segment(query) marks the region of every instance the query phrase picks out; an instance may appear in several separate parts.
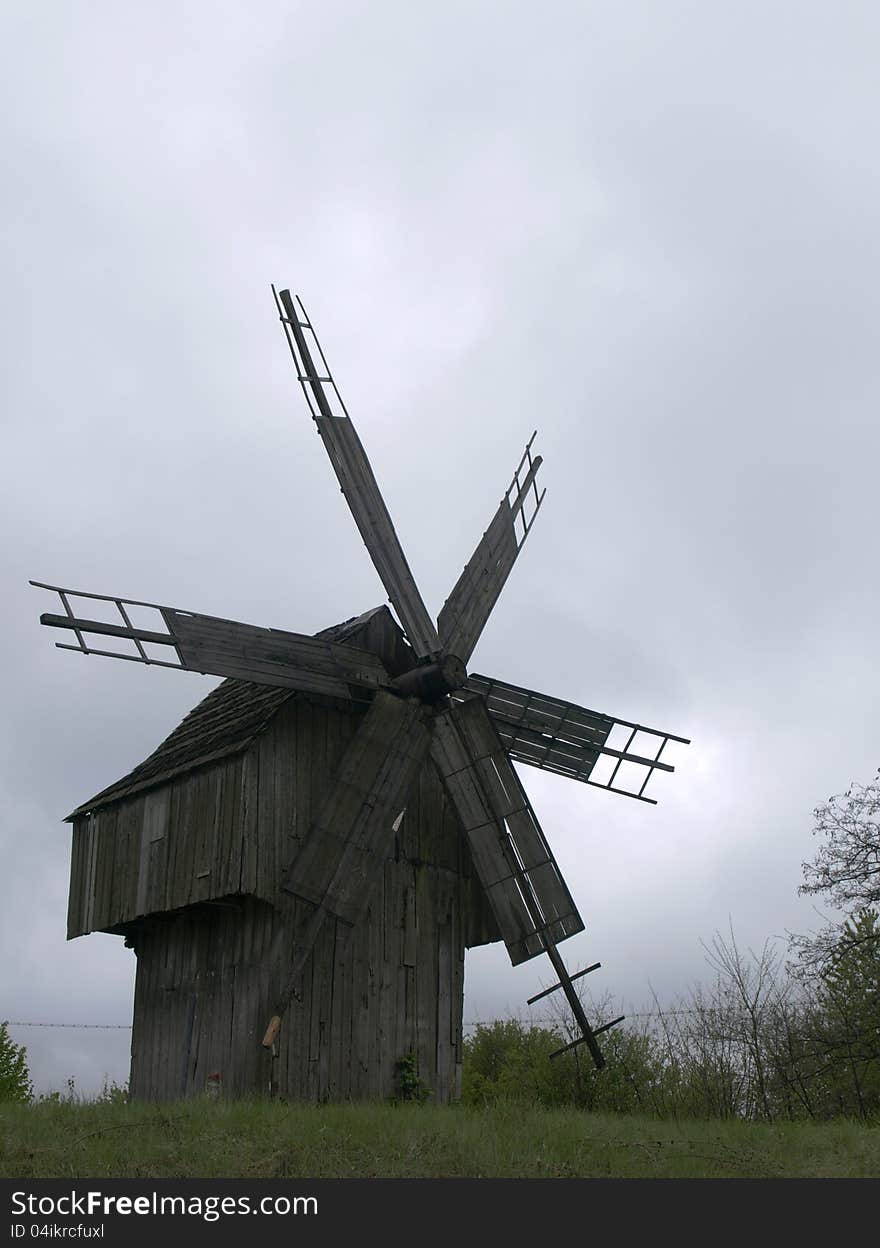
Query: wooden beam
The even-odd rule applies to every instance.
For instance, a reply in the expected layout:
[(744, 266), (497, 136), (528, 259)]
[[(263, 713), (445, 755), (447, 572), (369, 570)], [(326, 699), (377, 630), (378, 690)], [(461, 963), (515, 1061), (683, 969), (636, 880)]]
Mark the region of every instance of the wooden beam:
[(350, 926), (357, 923), (365, 911), (393, 842), (396, 820), (405, 806), (428, 751), (430, 738), (421, 704), (380, 691), (349, 745), (334, 776), (331, 791), (310, 829), (282, 884), (285, 890), (312, 903), (313, 909), (302, 934), (295, 942), (288, 971), (277, 997), (274, 1012), (263, 1038), (264, 1047), (271, 1048), (304, 968), (326, 919), (337, 919)]
[[(326, 375), (319, 374), (303, 329), (299, 314), (288, 290), (281, 290), (278, 296), (285, 315), (282, 319), (289, 332), (288, 339), (305, 390), (306, 384), (317, 408), (312, 414), (347, 503), (374, 565), (406, 631), (409, 642), (420, 658), (440, 651), (438, 634), (421, 597), (357, 431), (339, 399), (344, 414), (334, 414), (324, 388), (327, 384), (338, 394), (328, 370)], [(322, 359), (323, 354), (313, 329), (309, 326)]]

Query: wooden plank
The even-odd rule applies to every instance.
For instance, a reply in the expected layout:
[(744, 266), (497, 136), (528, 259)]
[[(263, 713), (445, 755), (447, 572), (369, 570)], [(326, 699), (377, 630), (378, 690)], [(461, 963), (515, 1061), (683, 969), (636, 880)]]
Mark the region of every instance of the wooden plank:
[(273, 723), (271, 731), (275, 743), (274, 762), (274, 802), (273, 843), (274, 865), (271, 875), (272, 897), (277, 894), (282, 873), (289, 867), (297, 848), (295, 798), (296, 745), (295, 737), (296, 707), (294, 702), (289, 702), (282, 710)]
[(438, 616), (438, 630), (444, 650), (455, 655), (467, 663), (519, 553), (510, 505), (505, 497), (446, 601)]
[[(585, 782), (589, 780), (600, 753), (606, 752), (649, 769), (655, 765), (654, 759), (629, 752), (621, 753), (608, 747), (607, 740), (616, 720), (571, 703), (477, 674), (469, 676), (466, 688), (483, 699), (508, 754), (517, 761)], [(660, 740), (665, 734), (644, 727), (644, 732)], [(657, 766), (663, 771), (670, 766), (661, 762)]]
[(174, 906), (179, 866), (179, 860), (182, 853), (184, 839), (179, 818), (180, 802), (180, 782), (169, 783), (169, 817), (168, 850), (166, 861), (166, 876), (164, 886), (164, 910), (171, 910)]
[[(411, 1049), (413, 1044), (407, 1006), (407, 983), (417, 956), (417, 937), (415, 903), (415, 870), (408, 858), (409, 846), (405, 836), (401, 843), (401, 861), (389, 865), (389, 870), (393, 873), (392, 910), (396, 939), (389, 960), (395, 963), (390, 969), (394, 977), (394, 1026), (391, 1047), (396, 1062)], [(405, 820), (402, 831), (407, 829)]]
[(225, 761), (221, 768), (222, 782), (219, 794), (221, 805), (221, 834), (222, 854), (219, 866), (223, 890), (226, 895), (240, 892), (241, 870), (241, 835), (240, 812), (242, 797), (243, 771), (246, 764), (246, 755), (237, 755)]
[(79, 929), (77, 934), (84, 934), (90, 932), (89, 919), (93, 908), (92, 897), (93, 882), (91, 877), (93, 868), (93, 855), (94, 849), (91, 816), (87, 815), (79, 819), (78, 823), (81, 842), (81, 869), (79, 911)]
[(247, 788), (253, 763), (251, 757), (252, 751), (237, 757), (233, 774), (233, 817), (231, 831), (229, 880), (231, 892), (245, 892), (243, 885), (243, 870), (245, 854), (244, 845), (245, 831), (249, 817)]
[(142, 811), (141, 831), (138, 858), (135, 915), (140, 916), (147, 913), (150, 888), (150, 870), (154, 843), (164, 839), (167, 829), (169, 802), (167, 789), (159, 788), (147, 792), (137, 804)]
[(416, 901), (417, 919), (420, 935), (419, 957), (415, 967), (416, 1017), (416, 1041), (415, 1050), (420, 1078), (431, 1088), (432, 1095), (436, 1097), (437, 1012), (438, 986), (436, 920), (431, 874), (426, 868), (416, 868)]
[(602, 745), (615, 721), (608, 717), (560, 700), (547, 698), (531, 692), (518, 690), (494, 680), (476, 675), (468, 676), (467, 688), (483, 697), (494, 718), (505, 720), (514, 726), (524, 725), (540, 734), (548, 734), (578, 744)]
[(393, 1092), (397, 1055), (395, 1051), (397, 1004), (397, 967), (399, 962), (402, 933), (400, 921), (400, 894), (397, 886), (398, 864), (392, 860), (385, 863), (377, 902), (382, 904), (375, 921), (380, 925), (378, 933), (380, 954), (378, 982), (378, 1012), (377, 1057), (379, 1065), (379, 1095), (387, 1096)]
[(437, 1080), (436, 1099), (443, 1104), (449, 1101), (453, 1074), (453, 993), (452, 924), (448, 921), (439, 924), (437, 929), (438, 957), (437, 1036), (436, 1059)]
[(458, 879), (456, 890), (456, 904), (454, 912), (453, 935), (454, 973), (451, 1001), (451, 1014), (453, 1059), (452, 1084), (450, 1091), (450, 1100), (457, 1102), (461, 1097), (463, 1030), (464, 975), (465, 967), (465, 937), (468, 921), (466, 913), (470, 898), (470, 890), (462, 886), (462, 881)]
[(354, 972), (355, 964), (355, 948), (354, 929), (345, 933), (346, 938), (342, 943), (341, 959), (344, 969), (340, 1010), (340, 1029), (336, 1036), (336, 1041), (340, 1057), (341, 1071), (341, 1081), (339, 1087), (340, 1100), (349, 1100), (353, 1094), (352, 1076), (354, 1057), (352, 1043), (356, 995)]
[(447, 713), (436, 717), (432, 745), (432, 758), (437, 765), (465, 832), (474, 865), (511, 956), (520, 959), (534, 925), (512, 876), (510, 863), (504, 849), (505, 829), (493, 816), (488, 797), (482, 789), (451, 715)]
[(431, 747), (431, 757), (437, 768), (467, 836), (472, 857), (481, 881), (487, 889), (510, 874), (506, 861), (497, 852), (498, 831), (497, 826), (463, 743), (449, 712), (436, 716)]
[(351, 931), (343, 925), (335, 923), (334, 961), (332, 969), (333, 988), (328, 1043), (328, 1097), (335, 1101), (344, 1099), (347, 1094), (345, 1089), (346, 1073), (350, 1061), (349, 1040), (345, 1033), (346, 1009), (349, 1003), (350, 963), (347, 955), (350, 942), (344, 938)]
[(214, 823), (215, 803), (214, 770), (199, 769), (196, 775), (194, 819), (196, 831), (196, 849), (194, 887), (194, 899), (201, 903), (217, 896), (216, 828)]
[(154, 931), (151, 951), (152, 973), (149, 993), (146, 1003), (146, 1019), (147, 1027), (145, 1063), (149, 1099), (154, 1100), (159, 1098), (158, 1076), (162, 1066), (160, 1046), (158, 1042), (161, 1023), (161, 1013), (165, 986), (161, 972), (166, 965), (167, 952), (164, 945), (169, 933), (169, 929)]
[[(313, 1017), (315, 955), (314, 948), (301, 973), (301, 1001), (293, 1005), (292, 1009), (294, 1017), (296, 1042), (294, 1058), (298, 1071), (299, 1098), (311, 1101), (313, 1094), (311, 1055), (312, 1040), (311, 1036)], [(297, 901), (297, 908), (302, 922), (308, 907)]]
[(540, 744), (532, 744), (519, 733), (514, 733), (506, 729), (502, 721), (494, 720), (500, 738), (511, 761), (525, 763), (536, 768), (585, 782), (589, 780), (599, 757), (598, 753), (584, 750), (574, 754), (567, 750), (548, 747), (546, 743)]
[(144, 837), (144, 815), (146, 794), (124, 800), (105, 809), (114, 813), (113, 838), (117, 847), (116, 854), (118, 873), (114, 886), (114, 899), (117, 921), (125, 921), (137, 916), (139, 912), (138, 900), (143, 902), (142, 915), (149, 907), (149, 899), (146, 893), (139, 899), (140, 862), (145, 859), (146, 873), (149, 877), (149, 861), (151, 850), (150, 831)]
[(81, 934), (83, 923), (83, 884), (85, 873), (85, 838), (83, 834), (83, 818), (74, 819), (71, 831), (71, 861), (68, 897), (67, 928), (67, 938), (71, 939)]
[(300, 323), (299, 314), (287, 290), (282, 290), (278, 297), (285, 313), (286, 332), (303, 385), (309, 399), (309, 405), (347, 503), (373, 562), (418, 654), (423, 656), (440, 649), (436, 633), (421, 599), (363, 447), (348, 415), (335, 416), (323, 385), (329, 384), (343, 410), (344, 406), (332, 380), (325, 383), (314, 362)]
[(173, 787), (172, 806), (174, 823), (179, 839), (179, 843), (175, 863), (175, 872), (170, 899), (170, 908), (174, 909), (189, 904), (191, 900), (191, 887), (194, 874), (195, 850), (192, 816), (192, 795), (191, 772), (175, 781)]
[(470, 860), (465, 839), (460, 834), (460, 825), (449, 805), (444, 788), (435, 769), (431, 767), (423, 770), (422, 778), (423, 808), (425, 812), (425, 826), (431, 842), (423, 854), (424, 859), (456, 875), (461, 871), (463, 856), (467, 861), (470, 870)]
[(97, 876), (97, 857), (99, 857), (99, 849), (100, 823), (96, 818), (97, 811), (86, 818), (86, 859), (85, 882), (85, 929), (87, 933), (95, 930), (95, 891)]
[(379, 692), (333, 778), (333, 789), (310, 829), (283, 887), (349, 924), (355, 924), (363, 912), (372, 884), (393, 840), (393, 820), (404, 807), (431, 740), (419, 704)]
[[(279, 1056), (279, 1063), (283, 1063), (289, 1096), (296, 1100), (308, 1100), (309, 1043), (311, 1014), (311, 985), (312, 963), (308, 960), (302, 972), (302, 1000), (292, 1004), (280, 1032), (282, 1051)], [(289, 947), (290, 937), (288, 933), (296, 931), (302, 924), (307, 905), (291, 897), (285, 896), (282, 903), (284, 907), (283, 926), (278, 936), (279, 943), (286, 951)], [(271, 1009), (273, 987), (288, 969), (273, 963), (270, 968), (268, 998)]]
[(243, 758), (241, 798), (239, 811), (241, 844), (241, 877), (240, 892), (257, 894), (257, 826), (259, 771), (259, 756), (257, 751), (251, 749)]
[[(485, 763), (480, 773), (493, 815), (497, 818), (503, 819), (515, 847), (517, 856), (527, 872), (548, 862), (555, 866), (555, 861), (518, 776), (506, 756), (484, 707), (477, 698), (454, 707), (453, 715), (472, 757), (480, 757)], [(571, 911), (577, 912), (565, 888), (558, 899)], [(555, 876), (561, 879), (556, 867)]]
[(201, 902), (218, 895), (216, 876), (216, 830), (214, 822), (215, 805), (214, 790), (214, 769), (202, 769), (192, 773), (194, 784), (194, 818), (196, 842), (195, 868), (193, 886), (193, 899)]
[(93, 921), (95, 909), (95, 882), (97, 866), (98, 833), (97, 828), (98, 811), (87, 816), (86, 832), (87, 844), (86, 856), (84, 929), (86, 933), (93, 931)]
[(164, 910), (164, 883), (167, 870), (168, 838), (163, 836), (150, 842), (148, 870), (149, 885), (146, 904), (146, 914), (157, 912)]
[(208, 852), (207, 835), (205, 827), (204, 774), (201, 770), (188, 773), (188, 824), (190, 841), (192, 846), (191, 874), (189, 884), (189, 899), (191, 904), (204, 900), (210, 888), (210, 873), (212, 864)]
[(215, 835), (214, 861), (215, 865), (214, 884), (217, 896), (227, 895), (235, 890), (229, 888), (230, 855), (232, 834), (232, 818), (234, 807), (232, 792), (235, 770), (235, 760), (230, 758), (214, 768), (213, 801), (214, 805), (213, 816)]
[(379, 1047), (380, 999), (382, 948), (382, 909), (381, 882), (379, 887), (372, 890), (369, 904), (364, 919), (368, 937), (368, 1007), (366, 1023), (367, 1035), (366, 1057), (368, 1070), (366, 1083), (367, 1095), (371, 1100), (382, 1097), (382, 1054)]
[(113, 842), (109, 827), (114, 818), (115, 812), (106, 808), (98, 812), (96, 831), (96, 862), (94, 890), (95, 894), (93, 923), (95, 928), (100, 929), (109, 924), (109, 910), (107, 890), (109, 860), (112, 860), (113, 850)]
[(404, 932), (401, 965), (415, 967), (417, 958), (417, 934), (415, 886), (413, 881), (404, 888)]
[(317, 970), (320, 989), (317, 1002), (318, 1028), (319, 1039), (317, 1061), (317, 1099), (322, 1102), (328, 1099), (330, 1092), (330, 1070), (333, 1041), (332, 1033), (333, 999), (336, 991), (335, 976), (337, 957), (337, 941), (338, 923), (326, 924), (321, 963)]
[(258, 963), (257, 952), (262, 942), (263, 908), (255, 904), (240, 915), (228, 912), (223, 925), (229, 933), (229, 945), (235, 948), (235, 956), (227, 970), (225, 990), (230, 1011), (229, 1026), (228, 1062), (230, 1072), (234, 1077), (230, 1090), (231, 1094), (240, 1097), (248, 1093), (253, 1094), (255, 1071), (253, 1058), (259, 1051), (259, 1037), (249, 1033), (257, 1027), (251, 1021), (256, 1015), (258, 984), (257, 967)]
[[(445, 604), (438, 619), (439, 632), (445, 649), (466, 663), (485, 625), (510, 572), (543, 499), (535, 489), (534, 508), (530, 523), (526, 525), (522, 515), (522, 535), (518, 538), (514, 523), (517, 514), (523, 511), (526, 498), (534, 488), (535, 479), (542, 462), (541, 455), (531, 459), (530, 450), (533, 435), (498, 509)], [(528, 469), (521, 481), (518, 475), (528, 460)]]
[(251, 1059), (250, 1095), (287, 1095), (287, 1088), (276, 1090), (284, 1068), (280, 1064), (277, 1056), (275, 1059), (260, 1046), (260, 1027), (270, 1007), (269, 991), (270, 969), (269, 961), (278, 919), (276, 908), (267, 905), (261, 908), (262, 918), (259, 943), (256, 948), (254, 962), (247, 975), (251, 988), (245, 1044)]
[(600, 746), (589, 743), (575, 743), (551, 737), (524, 726), (514, 727), (490, 712), (499, 735), (509, 750), (512, 748), (531, 755), (539, 767), (546, 759), (555, 762), (560, 766), (568, 766), (575, 770), (585, 768), (590, 771), (600, 753)]
[(351, 1056), (352, 1075), (351, 1090), (353, 1099), (362, 1099), (369, 1095), (369, 1078), (370, 960), (370, 938), (369, 925), (366, 919), (352, 931), (353, 959), (353, 986), (354, 1004), (352, 1021)]
[[(474, 864), (514, 965), (544, 951), (540, 933), (545, 927), (545, 907), (560, 939), (584, 928), (520, 783), (508, 761), (481, 698), (473, 698), (436, 716), (432, 754), (465, 830)], [(536, 876), (537, 894), (530, 872), (549, 863), (553, 865)]]
[[(317, 709), (307, 701), (298, 699), (296, 703), (295, 770), (295, 793), (294, 806), (297, 849), (302, 845), (308, 832), (312, 817), (312, 770), (313, 724)], [(286, 866), (288, 870), (293, 860), (292, 856)]]
[(134, 828), (126, 828), (126, 822), (122, 817), (122, 808), (114, 806), (113, 850), (114, 860), (112, 893), (108, 918), (111, 924), (121, 923), (131, 918), (133, 913), (130, 901), (132, 890), (132, 875), (137, 866), (137, 854), (135, 841), (139, 842), (139, 835), (134, 834)]
[(280, 868), (275, 851), (276, 833), (276, 734), (270, 731), (261, 735), (255, 748), (259, 758), (258, 771), (258, 812), (256, 824), (257, 832), (257, 868), (258, 894), (263, 897), (273, 896), (277, 888)]
[(332, 924), (327, 923), (318, 933), (310, 952), (307, 964), (309, 971), (307, 978), (309, 984), (308, 1001), (309, 1032), (308, 1039), (308, 1070), (307, 1099), (314, 1104), (320, 1098), (319, 1078), (319, 1062), (321, 1043), (321, 996), (326, 973), (327, 942), (333, 938)]
[(379, 658), (368, 651), (307, 636), (163, 608), (163, 615), (176, 643), (183, 665), (188, 669), (313, 692), (346, 699), (350, 696), (349, 683), (373, 690), (387, 684), (387, 675)]

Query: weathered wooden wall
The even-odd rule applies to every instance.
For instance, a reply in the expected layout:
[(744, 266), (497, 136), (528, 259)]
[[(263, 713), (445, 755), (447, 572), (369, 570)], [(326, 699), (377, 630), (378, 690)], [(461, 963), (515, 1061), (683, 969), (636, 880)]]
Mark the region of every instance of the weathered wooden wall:
[(224, 1096), (264, 1095), (273, 1087), (274, 1094), (308, 1101), (386, 1098), (397, 1091), (397, 1063), (409, 1053), (416, 1054), (419, 1073), (435, 1100), (445, 1102), (457, 1093), (461, 1056), (464, 952), (461, 884), (431, 869), (402, 862), (388, 862), (365, 921), (354, 930), (336, 922), (325, 925), (305, 970), (301, 1003), (294, 1002), (285, 1016), (274, 1061), (259, 1043), (271, 1013), (274, 990), (270, 954), (280, 923), (279, 911), (258, 899), (243, 898), (239, 905), (206, 905), (147, 920), (136, 939), (138, 960), (132, 1045), (131, 1094), (140, 1099), (167, 1100), (204, 1091), (209, 1073), (220, 1073)]
[[(278, 886), (331, 782), (333, 771), (358, 724), (358, 715), (301, 697), (286, 703), (251, 749), (75, 820), (68, 935), (111, 929), (129, 935), (138, 955), (132, 1058), (132, 1094), (162, 1100), (204, 1090), (207, 1074), (219, 1071), (227, 1095), (268, 1091), (271, 1061), (259, 1044), (278, 982), (268, 955), (283, 919), (289, 921), (297, 905)], [(293, 1004), (282, 1029), (273, 1079), (280, 1095), (311, 1100), (380, 1097), (394, 1093), (396, 1063), (410, 1051), (416, 1053), (421, 1076), (441, 1102), (454, 1095), (461, 1045), (464, 950), (498, 937), (494, 922), (474, 875), (466, 843), (432, 766), (425, 767), (366, 917), (355, 930), (327, 922), (305, 971), (302, 1005)]]

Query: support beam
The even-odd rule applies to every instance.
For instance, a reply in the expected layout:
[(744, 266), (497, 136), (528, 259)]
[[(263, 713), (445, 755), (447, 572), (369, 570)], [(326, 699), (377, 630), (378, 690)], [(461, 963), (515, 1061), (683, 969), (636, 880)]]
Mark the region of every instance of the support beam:
[[(570, 1043), (555, 1051), (549, 1055), (551, 1059), (555, 1058), (577, 1047), (586, 1041), (586, 1036), (582, 1035)], [(593, 1038), (609, 1030), (624, 1020), (626, 1016), (620, 1016), (615, 1019), (599, 1027), (592, 1032)]]
[[(527, 1005), (532, 1005), (562, 987), (562, 983), (556, 983), (527, 1000)], [(569, 977), (572, 983), (582, 977), (601, 967), (601, 963), (597, 962)]]

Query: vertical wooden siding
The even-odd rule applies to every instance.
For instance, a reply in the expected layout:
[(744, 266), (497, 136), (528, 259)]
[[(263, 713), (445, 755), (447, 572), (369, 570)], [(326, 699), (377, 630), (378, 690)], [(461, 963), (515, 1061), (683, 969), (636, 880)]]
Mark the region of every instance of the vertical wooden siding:
[(474, 876), (465, 840), (431, 765), (422, 774), (366, 917), (354, 930), (328, 922), (305, 969), (302, 1004), (293, 1003), (283, 1025), (274, 1067), (259, 1043), (279, 973), (269, 954), (280, 947), (300, 904), (279, 891), (280, 881), (316, 810), (329, 791), (335, 767), (358, 725), (358, 716), (303, 699), (290, 700), (250, 750), (99, 810), (75, 823), (68, 935), (109, 928), (132, 934), (138, 955), (132, 1061), (132, 1095), (162, 1100), (202, 1091), (208, 1074), (218, 1071), (227, 1095), (261, 1094), (270, 1088), (295, 1100), (384, 1098), (395, 1093), (397, 1062), (415, 1052), (421, 1077), (440, 1102), (455, 1094), (460, 1064), (464, 947), (498, 938), (490, 913)]

